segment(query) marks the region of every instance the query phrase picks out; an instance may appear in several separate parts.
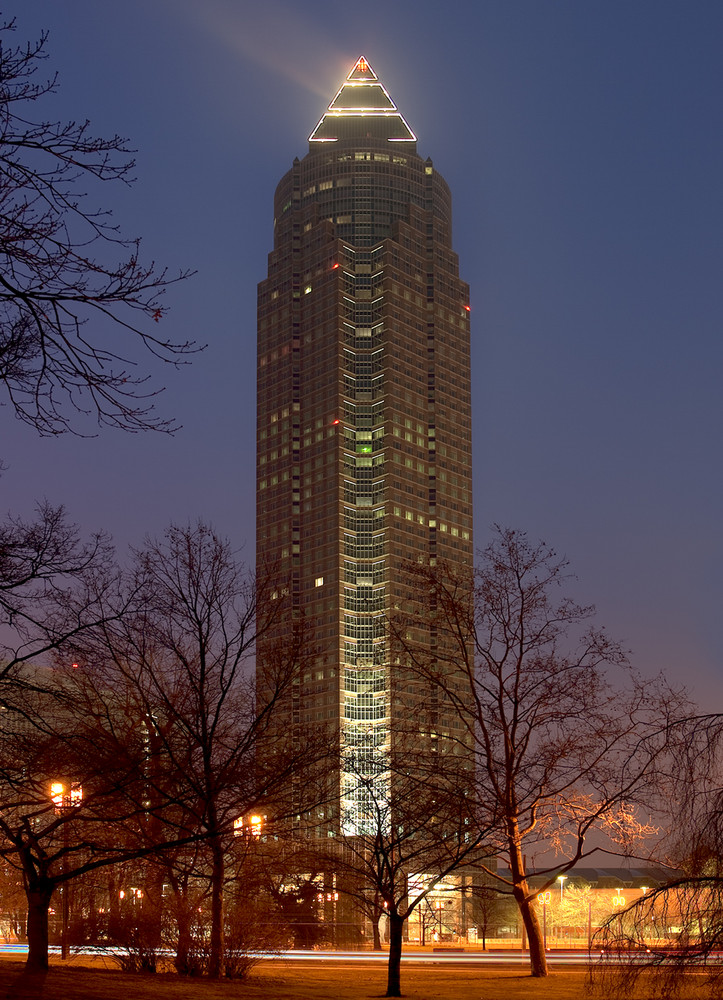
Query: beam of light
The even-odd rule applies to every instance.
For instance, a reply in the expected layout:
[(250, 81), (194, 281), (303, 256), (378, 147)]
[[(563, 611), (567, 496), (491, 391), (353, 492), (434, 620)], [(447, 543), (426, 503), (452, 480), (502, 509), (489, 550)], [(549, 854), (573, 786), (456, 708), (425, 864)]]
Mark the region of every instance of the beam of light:
[(336, 90), (340, 78), (345, 78), (358, 53), (358, 46), (352, 53), (339, 51), (331, 35), (325, 33), (323, 24), (306, 16), (303, 6), (280, 0), (269, 0), (253, 7), (230, 0), (207, 0), (200, 6), (196, 0), (174, 0), (169, 9), (176, 13), (182, 9), (185, 15), (238, 55), (280, 78), (322, 98), (326, 105), (330, 93)]

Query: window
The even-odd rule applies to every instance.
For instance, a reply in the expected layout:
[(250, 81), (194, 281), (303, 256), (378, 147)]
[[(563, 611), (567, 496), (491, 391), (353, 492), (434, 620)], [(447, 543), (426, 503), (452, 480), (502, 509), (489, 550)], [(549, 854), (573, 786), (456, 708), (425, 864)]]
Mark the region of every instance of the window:
[(315, 587), (319, 587), (323, 586), (324, 582), (324, 578), (325, 577), (322, 576), (315, 578), (314, 585)]

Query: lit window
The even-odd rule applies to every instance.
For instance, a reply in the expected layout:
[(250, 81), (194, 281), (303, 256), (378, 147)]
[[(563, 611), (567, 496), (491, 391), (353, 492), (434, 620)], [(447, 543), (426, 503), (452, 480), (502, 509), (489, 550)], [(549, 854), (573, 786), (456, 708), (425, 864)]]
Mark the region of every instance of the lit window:
[(323, 586), (324, 582), (324, 580), (323, 576), (321, 576), (316, 578), (314, 583), (315, 587), (319, 587)]

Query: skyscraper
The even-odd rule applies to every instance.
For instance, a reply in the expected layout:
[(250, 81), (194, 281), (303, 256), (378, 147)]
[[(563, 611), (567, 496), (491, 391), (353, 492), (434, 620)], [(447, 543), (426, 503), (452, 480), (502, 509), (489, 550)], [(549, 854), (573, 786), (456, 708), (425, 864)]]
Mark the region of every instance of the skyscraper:
[(303, 669), (287, 707), (288, 722), (340, 732), (338, 783), (341, 807), (328, 832), (363, 833), (367, 815), (365, 784), (358, 775), (373, 773), (388, 782), (378, 762), (391, 752), (396, 725), (411, 701), (396, 696), (400, 685), (387, 640), (386, 620), (409, 590), (409, 562), (471, 564), (472, 556), (469, 293), (451, 245), (451, 200), (448, 186), (430, 161), (417, 155), (416, 137), (366, 60), (361, 56), (311, 134), (308, 154), (286, 173), (275, 190), (274, 247), (258, 295), (257, 558), (260, 575), (273, 574), (277, 588), (272, 596), (285, 595), (290, 615), (307, 623), (314, 654), (313, 665)]

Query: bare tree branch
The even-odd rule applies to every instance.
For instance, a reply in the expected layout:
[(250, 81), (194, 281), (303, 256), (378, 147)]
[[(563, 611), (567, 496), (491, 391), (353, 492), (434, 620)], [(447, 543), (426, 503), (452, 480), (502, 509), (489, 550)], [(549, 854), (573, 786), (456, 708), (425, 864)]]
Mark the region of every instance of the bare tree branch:
[(168, 287), (191, 274), (187, 270), (174, 275), (140, 259), (140, 240), (124, 238), (108, 211), (89, 207), (83, 182), (118, 181), (130, 185), (135, 164), (127, 141), (116, 135), (106, 139), (93, 136), (89, 122), (35, 120), (35, 105), (56, 91), (57, 77), (38, 78), (46, 53), (47, 34), (33, 44), (13, 44), (14, 20), (0, 25), (0, 379), (15, 415), (45, 436), (76, 430), (76, 416), (94, 416), (98, 424), (129, 430), (175, 430), (174, 423), (155, 414), (154, 399), (160, 390), (151, 386), (145, 374), (135, 374), (139, 363), (123, 340), (134, 342), (156, 358), (177, 367), (199, 348), (192, 342), (177, 343), (153, 329), (167, 314), (163, 296)]
[[(591, 852), (603, 849), (626, 855), (654, 831), (647, 821), (638, 818), (635, 806), (652, 798), (657, 788), (655, 766), (666, 747), (665, 717), (681, 709), (681, 696), (660, 682), (643, 682), (630, 671), (624, 649), (593, 622), (594, 609), (567, 598), (561, 590), (570, 579), (568, 563), (544, 543), (533, 545), (522, 532), (498, 528), (496, 539), (486, 550), (478, 573), (461, 574), (450, 567), (409, 567), (416, 582), (409, 613), (392, 622), (393, 637), (404, 662), (440, 691), (440, 699), (454, 708), (461, 730), (444, 734), (469, 747), (476, 763), (478, 822), (496, 833), (495, 846), (510, 868), (508, 876), (486, 869), (517, 902), (529, 940), (532, 975), (547, 975), (541, 928), (534, 903), (539, 886), (532, 890), (528, 881), (528, 857), (541, 853), (545, 888)], [(610, 668), (622, 669), (624, 684), (611, 682)]]

